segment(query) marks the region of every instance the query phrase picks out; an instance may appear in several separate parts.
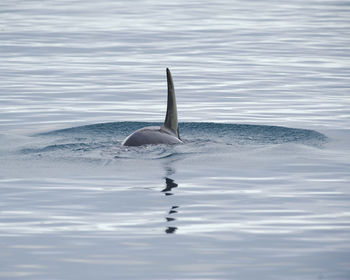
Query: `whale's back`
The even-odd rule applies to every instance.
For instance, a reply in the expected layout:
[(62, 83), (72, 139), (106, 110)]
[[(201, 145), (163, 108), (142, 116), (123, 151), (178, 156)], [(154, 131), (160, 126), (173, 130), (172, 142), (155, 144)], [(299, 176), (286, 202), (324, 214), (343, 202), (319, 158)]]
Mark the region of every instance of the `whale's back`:
[(138, 130), (137, 130), (125, 139), (122, 145), (127, 146), (138, 146), (150, 144), (177, 144), (182, 143), (182, 141), (174, 135), (162, 127), (145, 127)]

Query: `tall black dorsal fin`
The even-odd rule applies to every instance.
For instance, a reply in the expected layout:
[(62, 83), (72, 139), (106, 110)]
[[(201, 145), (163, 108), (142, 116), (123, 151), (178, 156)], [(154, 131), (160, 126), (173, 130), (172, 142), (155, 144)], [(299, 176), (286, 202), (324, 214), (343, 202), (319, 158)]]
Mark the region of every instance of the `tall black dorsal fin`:
[(169, 69), (167, 67), (166, 71), (167, 75), (167, 83), (168, 91), (167, 106), (166, 119), (165, 117), (164, 127), (171, 130), (171, 131), (175, 133), (178, 138), (180, 137), (179, 132), (178, 123), (177, 112), (177, 108), (175, 95), (175, 91), (172, 77)]

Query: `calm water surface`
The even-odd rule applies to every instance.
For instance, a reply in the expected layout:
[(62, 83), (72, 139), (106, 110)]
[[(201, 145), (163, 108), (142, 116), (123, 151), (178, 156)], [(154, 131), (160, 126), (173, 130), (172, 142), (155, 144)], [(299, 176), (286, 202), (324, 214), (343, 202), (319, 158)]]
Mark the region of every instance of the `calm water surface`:
[[(0, 279), (322, 279), (350, 279), (350, 274), (350, 47), (350, 3), (346, 1), (226, 1), (76, 1), (1, 1), (0, 7)], [(166, 104), (165, 67), (172, 69), (177, 95), (181, 137), (186, 144), (175, 146), (120, 147), (121, 142), (130, 132), (143, 126), (163, 122)]]

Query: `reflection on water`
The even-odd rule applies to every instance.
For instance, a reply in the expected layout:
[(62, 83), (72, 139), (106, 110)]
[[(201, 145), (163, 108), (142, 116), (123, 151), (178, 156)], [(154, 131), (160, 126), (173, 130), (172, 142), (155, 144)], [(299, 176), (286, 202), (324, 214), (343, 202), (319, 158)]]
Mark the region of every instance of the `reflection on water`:
[[(165, 179), (166, 187), (160, 192), (163, 192), (166, 196), (173, 195), (173, 189), (178, 187), (178, 183), (177, 185), (173, 180), (167, 177)], [(177, 206), (172, 206), (168, 213), (168, 216), (166, 217), (166, 221), (168, 222), (172, 222), (176, 220), (176, 218), (172, 217), (168, 217), (171, 215), (178, 213), (177, 209), (180, 207), (176, 205)], [(175, 233), (175, 232), (177, 229), (177, 227), (170, 226), (164, 231), (167, 233)]]
[(173, 195), (172, 189), (178, 187), (178, 184), (175, 183), (174, 180), (171, 179), (166, 177), (165, 179), (166, 181), (166, 187), (160, 192), (164, 192), (166, 196), (167, 195)]
[[(44, 268), (37, 269), (43, 277), (22, 277), (22, 279), (74, 279), (69, 277), (55, 277), (51, 274), (66, 276), (65, 270), (68, 266), (74, 271), (83, 271), (85, 279), (96, 279), (98, 272), (115, 274), (110, 279), (145, 279), (141, 273), (149, 273), (147, 279), (168, 279), (170, 274), (182, 279), (193, 273), (191, 278), (198, 279), (230, 279), (232, 275), (240, 275), (239, 279), (258, 279), (257, 274), (251, 275), (252, 267), (256, 273), (269, 276), (291, 274), (298, 275), (300, 279), (316, 279), (315, 275), (337, 276), (328, 279), (345, 279), (349, 271), (343, 260), (348, 259), (349, 205), (349, 175), (347, 165), (340, 164), (329, 170), (336, 157), (326, 149), (303, 149), (299, 146), (282, 146), (278, 150), (254, 151), (252, 156), (244, 152), (229, 160), (221, 155), (184, 156), (180, 159), (166, 159), (154, 161), (144, 161), (124, 160), (122, 165), (106, 166), (95, 164), (87, 177), (31, 179), (0, 179), (2, 211), (0, 217), (1, 231), (0, 245), (3, 253), (11, 257), (2, 262), (4, 278), (22, 273), (36, 273), (32, 265), (39, 264)], [(81, 160), (72, 169), (85, 168)], [(215, 166), (207, 166), (208, 160), (215, 161)], [(107, 170), (110, 177), (103, 176), (102, 170)], [(335, 270), (338, 274), (329, 274)], [(42, 159), (46, 164), (50, 161)]]
[(167, 234), (171, 234), (176, 232), (177, 228), (178, 227), (168, 227), (165, 231)]

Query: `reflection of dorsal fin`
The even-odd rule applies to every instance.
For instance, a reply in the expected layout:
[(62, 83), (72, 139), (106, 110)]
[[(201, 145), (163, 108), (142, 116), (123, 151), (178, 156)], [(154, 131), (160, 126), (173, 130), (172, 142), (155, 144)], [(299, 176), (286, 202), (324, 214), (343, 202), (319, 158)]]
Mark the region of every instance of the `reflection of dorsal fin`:
[(167, 77), (168, 94), (167, 105), (167, 110), (164, 125), (165, 128), (169, 129), (176, 134), (176, 135), (179, 139), (179, 131), (178, 127), (177, 110), (175, 94), (174, 86), (171, 74), (169, 69), (168, 68), (166, 69)]

